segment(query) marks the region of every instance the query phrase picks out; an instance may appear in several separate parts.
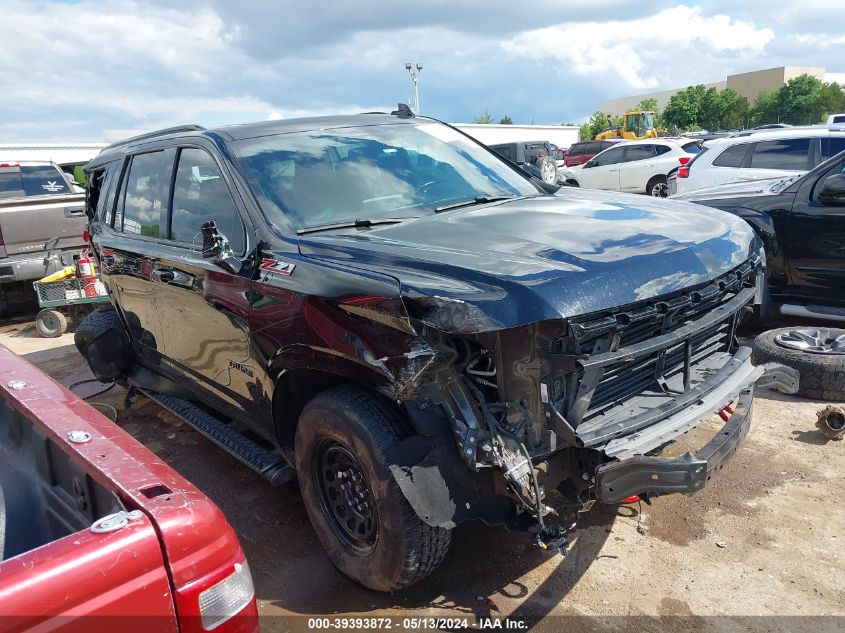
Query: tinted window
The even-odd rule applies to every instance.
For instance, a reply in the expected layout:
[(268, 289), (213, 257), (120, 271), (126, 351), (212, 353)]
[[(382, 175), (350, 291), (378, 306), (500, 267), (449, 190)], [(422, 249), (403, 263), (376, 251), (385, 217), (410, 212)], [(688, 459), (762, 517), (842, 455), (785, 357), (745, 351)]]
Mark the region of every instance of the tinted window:
[(615, 147), (617, 148), (612, 148), (602, 153), (595, 157), (596, 166), (602, 166), (614, 164), (621, 162), (624, 154), (624, 147)]
[(758, 168), (792, 170), (807, 170), (808, 155), (810, 144), (810, 138), (801, 139), (787, 139), (757, 142), (755, 146), (751, 158), (750, 168)]
[(654, 146), (655, 148), (656, 155), (660, 155), (665, 154), (671, 151), (671, 148), (667, 146), (659, 145), (658, 146)]
[(594, 142), (585, 144), (585, 149), (584, 153), (588, 155), (594, 155), (599, 153), (606, 148), (603, 143), (599, 142)]
[(699, 153), (703, 147), (699, 142), (694, 142), (683, 145), (682, 148), (686, 153), (695, 154)]
[(625, 156), (625, 162), (633, 162), (650, 158), (653, 158), (655, 154), (655, 145), (632, 145), (627, 148)]
[(237, 253), (243, 252), (244, 243), (244, 232), (237, 209), (219, 167), (211, 155), (202, 149), (186, 148), (180, 152), (172, 203), (170, 238), (175, 241), (190, 244), (201, 244), (201, 227), (204, 222), (211, 220), (215, 221), (219, 231), (228, 238), (232, 250)]
[(726, 167), (739, 167), (742, 163), (748, 150), (750, 144), (739, 144), (728, 147), (711, 163), (715, 166)]
[(491, 149), (513, 162), (516, 162), (516, 157), (511, 146), (507, 145), (501, 146), (491, 146)]
[(827, 148), (825, 156), (829, 158), (834, 156), (839, 153), (845, 150), (845, 137), (839, 136), (831, 136), (828, 142)]
[(5, 171), (0, 167), (0, 197), (11, 197), (22, 196), (23, 192), (20, 174), (16, 167), (13, 171)]
[(65, 194), (70, 193), (70, 188), (63, 176), (57, 169), (51, 166), (21, 166), (20, 171), (23, 188), (27, 196), (58, 194)]
[(845, 115), (840, 115), (838, 116), (834, 116), (833, 118), (833, 122), (834, 124), (845, 123)]
[[(133, 156), (126, 180), (125, 193), (122, 203), (122, 230), (126, 233), (138, 234), (150, 237), (162, 237), (161, 223), (162, 209), (165, 203), (168, 185), (166, 175), (169, 166), (164, 152), (155, 152)], [(118, 226), (118, 218), (114, 225)]]
[(602, 141), (597, 144), (599, 147), (598, 151), (602, 151), (611, 147), (617, 144), (616, 142), (610, 141)]
[(572, 145), (568, 151), (570, 156), (582, 155), (585, 154), (586, 146), (588, 144), (582, 143), (577, 143)]

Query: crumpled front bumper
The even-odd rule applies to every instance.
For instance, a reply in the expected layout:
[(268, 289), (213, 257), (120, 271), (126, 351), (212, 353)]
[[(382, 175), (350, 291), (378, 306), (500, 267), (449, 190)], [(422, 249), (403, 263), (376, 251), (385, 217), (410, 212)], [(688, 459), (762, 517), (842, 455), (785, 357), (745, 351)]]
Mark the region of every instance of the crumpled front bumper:
[[(654, 432), (650, 441), (647, 433), (632, 436), (624, 450), (616, 447), (617, 454), (627, 456), (601, 465), (596, 471), (596, 500), (603, 503), (616, 504), (633, 495), (681, 492), (689, 493), (702, 489), (710, 479), (734, 454), (750, 429), (755, 386), (776, 388), (787, 393), (796, 393), (800, 376), (796, 370), (777, 363), (754, 366), (746, 356), (732, 374), (730, 380), (714, 393), (702, 394), (702, 398), (695, 402), (695, 411), (681, 411), (655, 426), (666, 428), (690, 428), (706, 417), (722, 409), (726, 404), (723, 394), (727, 392), (738, 393), (736, 406), (732, 415), (715, 436), (703, 447), (694, 454), (688, 452), (676, 459), (646, 456), (637, 453), (637, 443), (644, 448), (654, 441)], [(689, 420), (691, 415), (699, 418), (691, 424)]]

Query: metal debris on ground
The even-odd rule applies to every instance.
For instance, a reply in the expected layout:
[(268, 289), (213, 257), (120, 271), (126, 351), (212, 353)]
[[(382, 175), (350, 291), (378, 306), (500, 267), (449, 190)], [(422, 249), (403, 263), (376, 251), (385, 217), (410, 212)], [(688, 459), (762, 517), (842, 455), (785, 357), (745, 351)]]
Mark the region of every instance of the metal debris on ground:
[(841, 406), (828, 405), (817, 412), (817, 420), (816, 425), (826, 438), (836, 440), (841, 440), (845, 434), (845, 407)]

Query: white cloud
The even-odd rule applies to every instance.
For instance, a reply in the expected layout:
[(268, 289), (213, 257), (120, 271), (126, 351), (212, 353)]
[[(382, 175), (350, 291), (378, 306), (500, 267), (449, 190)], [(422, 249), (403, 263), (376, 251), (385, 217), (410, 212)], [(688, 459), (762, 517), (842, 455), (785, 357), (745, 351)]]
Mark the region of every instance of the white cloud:
[[(524, 32), (502, 43), (503, 49), (510, 54), (551, 64), (561, 71), (583, 77), (590, 77), (602, 82), (617, 81), (621, 83), (620, 92), (629, 89), (643, 90), (694, 82), (703, 82), (721, 79), (726, 74), (719, 64), (719, 60), (729, 60), (737, 55), (755, 56), (761, 54), (775, 34), (770, 28), (759, 28), (750, 22), (735, 20), (725, 15), (706, 16), (700, 7), (677, 6), (640, 19), (599, 23), (563, 24)], [(701, 69), (711, 72), (715, 77), (701, 77)]]

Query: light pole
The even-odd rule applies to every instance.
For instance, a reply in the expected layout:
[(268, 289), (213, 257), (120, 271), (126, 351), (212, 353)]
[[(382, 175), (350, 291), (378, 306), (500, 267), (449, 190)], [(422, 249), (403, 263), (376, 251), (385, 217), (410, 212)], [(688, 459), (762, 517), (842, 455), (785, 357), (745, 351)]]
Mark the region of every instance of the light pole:
[(420, 110), (419, 91), (419, 73), (423, 70), (423, 66), (420, 62), (415, 64), (416, 71), (414, 71), (414, 64), (410, 62), (405, 62), (405, 68), (409, 73), (413, 83), (414, 95), (414, 102), (417, 116), (421, 114)]

